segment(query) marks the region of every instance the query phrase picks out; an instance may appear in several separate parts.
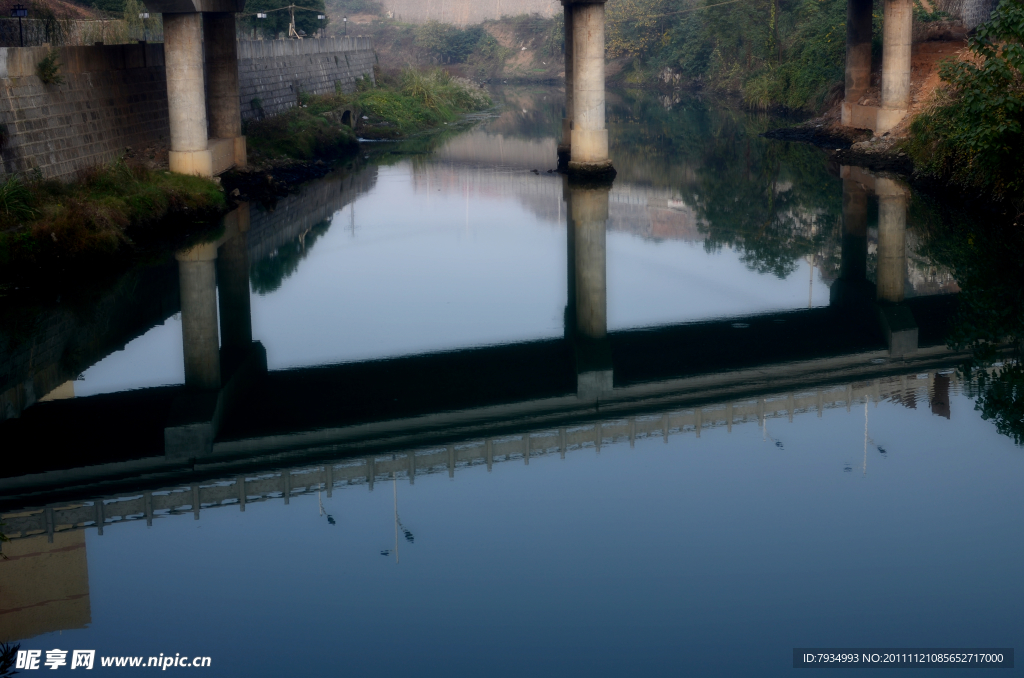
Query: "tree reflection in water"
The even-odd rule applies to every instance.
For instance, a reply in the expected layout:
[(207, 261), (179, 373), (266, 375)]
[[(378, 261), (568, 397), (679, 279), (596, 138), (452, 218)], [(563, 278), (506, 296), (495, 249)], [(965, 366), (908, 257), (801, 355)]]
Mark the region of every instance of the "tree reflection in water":
[(1012, 437), (1017, 444), (1024, 444), (1024, 366), (1021, 361), (1021, 343), (1024, 338), (1024, 261), (1019, 254), (1024, 245), (1024, 233), (1016, 222), (978, 219), (978, 215), (944, 210), (928, 199), (917, 196), (912, 206), (914, 219), (925, 235), (923, 253), (935, 263), (950, 268), (959, 285), (958, 306), (948, 338), (950, 348), (971, 351), (971, 357), (962, 367), (967, 393), (976, 400), (976, 408), (986, 420), (993, 420), (999, 433)]
[(292, 241), (280, 246), (269, 256), (252, 264), (250, 271), (250, 279), (253, 291), (262, 296), (273, 292), (281, 286), (284, 280), (296, 271), (300, 263), (306, 256), (319, 237), (326, 233), (331, 224), (331, 220), (327, 219), (312, 227)]
[(741, 259), (751, 270), (784, 278), (796, 271), (800, 259), (811, 256), (823, 271), (838, 271), (842, 200), (834, 171), (830, 173), (825, 155), (819, 149), (803, 144), (767, 140), (759, 135), (784, 123), (777, 116), (709, 103), (697, 95), (677, 93), (670, 99), (643, 92), (629, 92), (611, 99), (609, 125), (619, 176), (635, 182), (677, 188), (695, 209), (708, 252), (727, 247), (741, 251)]

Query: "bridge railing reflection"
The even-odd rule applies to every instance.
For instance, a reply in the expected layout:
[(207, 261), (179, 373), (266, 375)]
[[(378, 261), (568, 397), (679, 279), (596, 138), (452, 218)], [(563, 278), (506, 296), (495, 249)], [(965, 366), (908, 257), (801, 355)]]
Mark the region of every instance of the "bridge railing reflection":
[(335, 489), (364, 485), (372, 490), (376, 481), (396, 477), (415, 482), (415, 477), (440, 473), (453, 477), (459, 469), (485, 465), (489, 472), (495, 464), (521, 461), (528, 465), (532, 458), (557, 454), (564, 459), (567, 453), (590, 449), (598, 451), (609, 445), (661, 437), (664, 443), (677, 436), (692, 435), (699, 439), (704, 431), (723, 428), (731, 434), (733, 426), (752, 423), (762, 426), (774, 419), (793, 421), (796, 416), (822, 416), (826, 410), (851, 410), (854, 405), (890, 401), (913, 407), (918, 401), (938, 404), (933, 413), (949, 417), (949, 391), (957, 392), (961, 385), (955, 371), (946, 370), (845, 384), (809, 391), (794, 392), (686, 409), (674, 409), (643, 415), (611, 418), (552, 428), (542, 428), (515, 434), (465, 440), (447, 444), (346, 458), (337, 461), (273, 471), (248, 473), (154, 490), (143, 490), (8, 512), (2, 516), (5, 533), (14, 540), (46, 535), (51, 542), (55, 534), (76, 529), (97, 528), (100, 534), (112, 525), (144, 520), (149, 525), (163, 516), (192, 514), (196, 520), (204, 509), (235, 506), (244, 511), (247, 504), (281, 499), (286, 504), (291, 497), (325, 490), (330, 497)]

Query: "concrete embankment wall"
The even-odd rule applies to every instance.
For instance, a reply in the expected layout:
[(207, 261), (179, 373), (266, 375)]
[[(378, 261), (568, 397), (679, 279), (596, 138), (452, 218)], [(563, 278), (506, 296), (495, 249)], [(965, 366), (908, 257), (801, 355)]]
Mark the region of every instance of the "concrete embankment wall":
[(562, 8), (558, 0), (389, 0), (384, 3), (385, 9), (400, 21), (414, 23), (424, 23), (428, 21), (436, 21), (464, 26), (507, 16), (514, 16), (526, 14), (538, 14), (544, 17), (551, 17), (562, 12)]
[(59, 60), (62, 84), (44, 84), (36, 74), (37, 64), (48, 54), (48, 47), (0, 48), (0, 123), (5, 124), (7, 138), (0, 152), (4, 173), (18, 173), (38, 169), (47, 177), (68, 177), (85, 168), (111, 160), (127, 146), (138, 146), (168, 138), (168, 108), (162, 44), (61, 47)]
[(348, 93), (354, 89), (356, 79), (364, 75), (373, 78), (373, 69), (376, 59), (371, 38), (362, 37), (261, 41), (243, 41), (238, 43), (239, 81), (242, 118), (249, 119), (261, 114), (274, 115), (295, 105), (299, 92), (314, 94), (331, 94), (340, 86)]
[[(40, 171), (45, 178), (71, 179), (84, 169), (113, 160), (129, 146), (139, 150), (165, 144), (169, 136), (168, 108), (163, 43), (58, 48), (61, 83), (46, 84), (37, 76), (37, 66), (48, 53), (49, 47), (0, 48), (0, 122), (5, 130), (0, 153), (3, 174)], [(350, 92), (357, 77), (371, 73), (375, 57), (370, 38), (344, 38), (336, 39), (293, 41), (239, 41), (240, 98), (244, 117), (252, 117), (252, 99), (261, 99), (265, 113), (274, 114), (296, 105), (298, 92), (324, 93), (335, 91), (336, 83)]]

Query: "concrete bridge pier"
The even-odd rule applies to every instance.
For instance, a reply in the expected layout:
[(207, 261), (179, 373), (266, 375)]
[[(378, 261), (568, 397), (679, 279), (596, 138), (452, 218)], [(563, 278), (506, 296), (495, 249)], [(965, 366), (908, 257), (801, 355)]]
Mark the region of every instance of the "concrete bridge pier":
[[(224, 234), (220, 240), (195, 246), (176, 255), (179, 265), (184, 366), (186, 391), (173, 401), (164, 431), (164, 449), (166, 457), (187, 459), (209, 455), (223, 417), (231, 413), (241, 394), (266, 371), (266, 354), (261, 344), (252, 341), (247, 238), (249, 219), (248, 205), (244, 203), (224, 218)], [(220, 315), (218, 327), (218, 296)]]
[(875, 129), (876, 133), (886, 132), (900, 122), (906, 115), (910, 105), (912, 35), (913, 25), (913, 0), (884, 0), (883, 53), (881, 93), (881, 107), (878, 113), (878, 122)]
[(610, 186), (570, 186), (570, 204), (574, 246), (575, 342), (578, 396), (585, 399), (597, 399), (601, 394), (611, 391), (613, 386), (613, 369), (607, 329), (606, 235)]
[(165, 62), (169, 107), (170, 132), (169, 168), (172, 172), (210, 177), (214, 174), (213, 157), (208, 147), (208, 132), (203, 51), (203, 24), (201, 13), (163, 13), (165, 49)]
[(860, 127), (873, 127), (875, 119), (873, 114), (862, 119), (854, 119), (854, 113), (862, 114), (859, 101), (871, 86), (872, 13), (873, 5), (872, 0), (848, 0), (846, 65), (845, 70), (845, 95), (842, 110), (842, 123), (847, 126)]
[(868, 0), (848, 0), (846, 77), (844, 101), (842, 105), (841, 121), (844, 126), (871, 130), (878, 134), (887, 132), (899, 123), (907, 114), (910, 104), (911, 56), (913, 17), (913, 0), (884, 0), (883, 49), (880, 105), (869, 105), (860, 103), (871, 84), (872, 3)]
[(169, 105), (170, 138), (169, 167), (172, 172), (211, 177), (235, 166), (244, 166), (246, 162), (246, 144), (241, 132), (235, 14), (244, 10), (244, 0), (147, 0), (148, 11), (163, 13), (165, 64)]
[(915, 353), (918, 347), (918, 327), (912, 312), (904, 305), (905, 285), (907, 264), (906, 247), (906, 228), (907, 194), (903, 186), (891, 179), (877, 178), (875, 182), (875, 191), (879, 200), (879, 224), (877, 274), (877, 293), (879, 318), (891, 355), (897, 357)]
[(235, 14), (231, 12), (204, 12), (203, 17), (203, 29), (206, 58), (207, 100), (209, 124), (209, 144), (215, 172), (225, 166), (245, 167), (246, 163), (246, 141), (241, 130), (241, 124)]
[(608, 135), (605, 118), (605, 21), (604, 0), (572, 3), (572, 83), (573, 87), (570, 160), (567, 169), (573, 175), (607, 178), (616, 175), (608, 151)]
[(574, 89), (573, 68), (573, 5), (567, 0), (563, 0), (564, 30), (565, 100), (565, 112), (562, 122), (561, 140), (557, 148), (558, 166), (560, 170), (566, 169), (571, 156), (571, 136), (573, 124), (573, 99)]

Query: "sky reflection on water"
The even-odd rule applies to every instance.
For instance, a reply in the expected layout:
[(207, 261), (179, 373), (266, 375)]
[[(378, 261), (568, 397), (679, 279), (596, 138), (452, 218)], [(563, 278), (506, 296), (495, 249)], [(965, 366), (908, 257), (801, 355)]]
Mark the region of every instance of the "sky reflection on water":
[(1014, 646), (1021, 638), (1019, 577), (1024, 551), (1019, 539), (1024, 463), (1017, 449), (972, 413), (969, 399), (954, 394), (950, 420), (890, 402), (868, 405), (871, 438), (887, 450), (870, 449), (863, 469), (864, 405), (767, 423), (768, 440), (757, 422), (671, 437), (668, 445), (656, 437), (570, 451), (563, 461), (553, 454), (496, 464), (490, 475), (482, 465), (457, 470), (454, 481), (439, 473), (397, 482), (398, 512), (416, 543), (400, 538), (400, 563), (380, 552), (394, 547), (393, 483), (344, 487), (320, 499), (337, 524), (320, 515), (317, 494), (248, 504), (243, 514), (234, 507), (204, 511), (198, 523), (186, 515), (110, 528), (103, 537), (87, 532), (91, 625), (31, 640), (26, 646), (90, 647), (106, 654), (180, 652), (212, 655), (217, 675), (410, 673), (416, 675), (679, 675), (787, 675), (793, 646)]
[[(848, 364), (808, 352), (821, 363), (816, 379), (783, 389), (776, 365), (754, 365), (747, 388), (761, 393), (744, 399), (726, 373), (672, 374), (689, 388), (702, 378), (716, 400), (671, 402), (652, 392), (619, 410), (596, 406), (571, 425), (520, 413), (496, 432), (470, 436), (471, 420), (461, 421), (457, 439), (418, 447), (413, 435), (367, 457), (359, 446), (323, 440), (298, 467), (285, 446), (230, 472), (207, 468), (179, 484), (135, 483), (5, 515), (12, 524), (55, 511), (106, 510), (104, 529), (57, 530), (53, 547), (41, 531), (3, 547), (27, 559), (57, 549), (36, 571), (8, 569), (29, 581), (12, 612), (3, 605), (5, 565), (0, 561), (0, 631), (29, 649), (96, 649), (99, 655), (208, 654), (216, 676), (397, 674), (462, 676), (789, 675), (794, 647), (1011, 647), (1022, 644), (1024, 460), (1019, 447), (980, 415), (947, 359), (902, 364), (852, 337)], [(277, 205), (277, 213), (309, 217), (325, 195), (329, 215), (254, 259), (250, 270), (252, 339), (261, 342), (281, 390), (250, 388), (252, 419), (305, 402), (318, 407), (314, 436), (359, 407), (392, 406), (393, 374), (425, 375), (400, 394), (454, 402), (464, 395), (444, 381), (474, 378), (431, 355), (344, 371), (323, 365), (475, 348), (565, 337), (570, 281), (562, 178), (545, 171), (554, 158), (555, 99), (510, 92), (502, 115), (446, 142), (430, 156), (375, 156), (361, 173), (332, 177)], [(840, 263), (842, 185), (815, 150), (760, 140), (758, 116), (699, 105), (670, 111), (642, 100), (613, 100), (609, 126), (620, 175), (607, 201), (607, 330), (627, 343), (655, 333), (622, 330), (826, 307)], [(185, 382), (181, 315), (168, 311), (163, 320), (83, 372), (75, 397)], [(908, 298), (957, 291), (949, 274), (917, 255), (913, 232), (905, 280)], [(664, 361), (710, 360), (718, 346), (673, 344), (665, 334)], [(561, 402), (557, 375), (542, 375), (534, 402)], [(403, 402), (367, 423), (431, 415)], [(868, 276), (874, 275), (877, 229), (868, 234)], [(529, 354), (559, 357), (554, 341)], [(787, 338), (813, 347), (835, 337)], [(146, 516), (145, 501), (175, 504)], [(484, 380), (490, 397), (512, 386)], [(666, 151), (644, 150), (652, 138), (665, 140)], [(764, 322), (782, 329), (799, 314)], [(563, 458), (551, 440), (570, 440)], [(31, 596), (40, 614), (23, 616)]]

